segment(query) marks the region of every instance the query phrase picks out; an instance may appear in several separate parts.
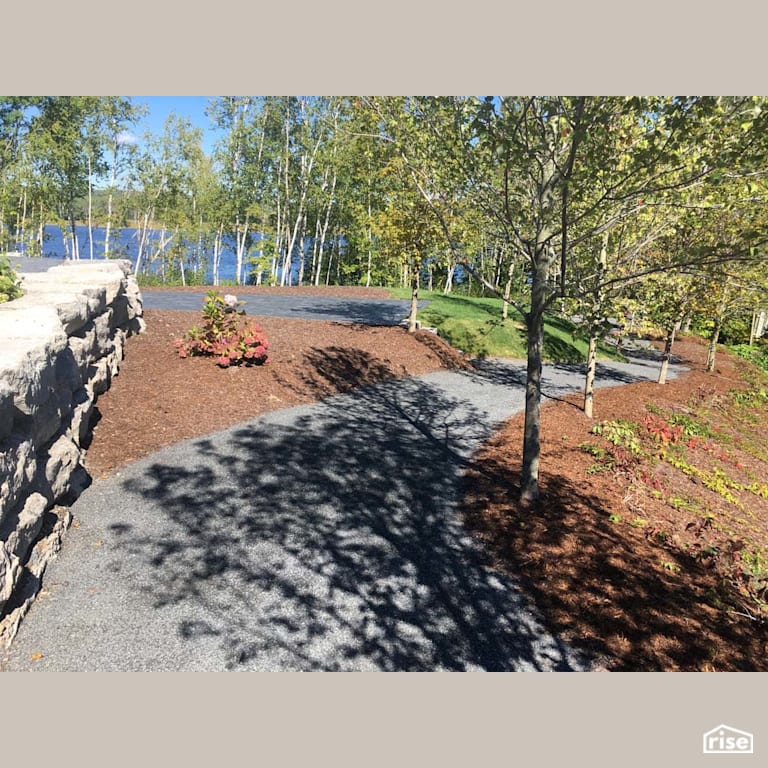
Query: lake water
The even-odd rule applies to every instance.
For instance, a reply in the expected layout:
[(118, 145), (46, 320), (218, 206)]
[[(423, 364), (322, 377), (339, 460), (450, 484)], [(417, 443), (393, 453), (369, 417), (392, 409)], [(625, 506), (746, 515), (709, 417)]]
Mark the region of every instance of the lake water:
[[(110, 258), (127, 258), (135, 265), (138, 256), (139, 230), (132, 228), (112, 229), (110, 240)], [(61, 228), (55, 225), (47, 225), (44, 230), (43, 258), (66, 258), (68, 254)], [(221, 256), (219, 275), (220, 281), (235, 281), (236, 257), (233, 241), (225, 241), (225, 247)], [(89, 260), (91, 251), (88, 228), (83, 224), (76, 227), (80, 259)], [(93, 227), (93, 259), (103, 259), (106, 229), (102, 227)], [(150, 232), (151, 242), (158, 242), (162, 232), (156, 230)], [(206, 282), (212, 282), (212, 267), (206, 266)], [(152, 272), (160, 272), (159, 264), (150, 267)], [(189, 262), (184, 267), (189, 272), (194, 268)], [(16, 250), (23, 253), (21, 245)], [(209, 262), (212, 254), (207, 254)], [(150, 266), (145, 263), (144, 267)]]

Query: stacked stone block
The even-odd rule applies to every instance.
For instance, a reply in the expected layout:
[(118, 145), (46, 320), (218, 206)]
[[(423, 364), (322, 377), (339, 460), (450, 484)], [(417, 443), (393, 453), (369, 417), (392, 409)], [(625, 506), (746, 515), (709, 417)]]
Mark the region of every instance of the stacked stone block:
[(10, 641), (37, 590), (46, 562), (59, 547), (61, 535), (70, 521), (68, 506), (90, 482), (82, 463), (91, 430), (91, 418), (97, 397), (108, 389), (123, 358), (125, 338), (144, 329), (141, 295), (128, 261), (75, 262), (51, 268), (47, 272), (22, 274), (23, 297), (0, 305), (0, 640)]

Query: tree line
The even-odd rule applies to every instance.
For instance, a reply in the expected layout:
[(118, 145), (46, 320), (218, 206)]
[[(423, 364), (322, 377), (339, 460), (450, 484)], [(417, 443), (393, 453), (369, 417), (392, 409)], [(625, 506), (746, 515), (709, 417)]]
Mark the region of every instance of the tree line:
[(114, 231), (130, 222), (139, 240), (135, 268), (139, 273), (158, 264), (182, 281), (209, 268), (217, 285), (222, 255), (227, 247), (234, 253), (236, 283), (410, 285), (414, 299), (422, 287), (451, 292), (458, 281), (502, 299), (505, 319), (511, 306), (525, 319), (528, 343), (525, 438), (521, 500), (537, 499), (544, 315), (555, 311), (578, 317), (590, 348), (584, 408), (591, 416), (596, 345), (618, 317), (632, 326), (648, 319), (667, 330), (666, 359), (677, 332), (691, 322), (706, 323), (710, 333), (710, 368), (723, 325), (733, 317), (750, 317), (766, 305), (766, 178), (768, 141), (765, 97), (280, 97), (230, 96), (212, 98), (207, 114), (221, 137), (211, 155), (203, 150), (201, 130), (172, 114), (161, 134), (128, 140), (141, 108), (123, 97), (6, 97), (0, 101), (0, 249), (22, 239), (30, 253), (41, 250), (43, 225), (58, 222), (67, 232), (72, 258), (83, 258), (74, 235), (77, 217), (105, 229), (104, 253), (113, 256)]

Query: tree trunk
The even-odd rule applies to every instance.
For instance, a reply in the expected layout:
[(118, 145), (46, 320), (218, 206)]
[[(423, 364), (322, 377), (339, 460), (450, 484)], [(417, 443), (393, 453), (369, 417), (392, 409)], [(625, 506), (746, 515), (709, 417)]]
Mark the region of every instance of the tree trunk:
[(27, 242), (26, 242), (29, 238), (27, 236), (27, 193), (26, 186), (25, 184), (22, 197), (21, 220), (19, 231), (21, 235), (21, 245), (20, 250), (24, 253), (28, 251)]
[(706, 371), (710, 373), (714, 370), (717, 345), (723, 322), (727, 309), (727, 302), (729, 293), (730, 279), (727, 279), (724, 286), (715, 321), (712, 335), (710, 341), (707, 358)]
[(319, 236), (321, 227), (319, 213), (315, 221), (315, 232), (312, 243), (312, 251), (310, 284), (316, 286), (319, 282), (319, 274), (322, 267), (322, 256), (319, 250)]
[[(590, 332), (588, 345), (587, 368), (584, 395), (584, 411), (586, 416), (591, 419), (593, 415), (594, 388), (596, 364), (596, 354), (598, 338), (596, 334), (595, 317), (591, 317)], [(600, 287), (607, 268), (607, 254), (609, 242), (607, 230), (603, 235), (599, 259), (597, 286), (594, 290), (594, 311), (598, 310), (603, 304), (603, 293)], [(563, 306), (561, 311), (565, 312)]]
[(408, 322), (408, 332), (413, 334), (417, 329), (418, 296), (419, 288), (419, 271), (417, 267), (414, 267), (411, 280), (411, 297), (410, 310)]
[(299, 261), (297, 281), (297, 285), (302, 285), (304, 278), (305, 264), (306, 256), (305, 252), (306, 244), (306, 230), (307, 216), (305, 211), (301, 229), (301, 233), (299, 239)]
[(235, 282), (238, 286), (242, 284), (242, 271), (243, 267), (245, 250), (248, 238), (249, 222), (249, 217), (246, 215), (242, 228), (240, 224), (239, 215), (236, 221), (236, 267)]
[(585, 382), (584, 401), (584, 412), (587, 417), (591, 419), (593, 415), (594, 387), (596, 368), (596, 359), (597, 337), (591, 334), (589, 340), (587, 362), (587, 369)]
[(527, 316), (527, 369), (523, 453), (520, 500), (522, 505), (530, 505), (539, 498), (540, 429), (542, 362), (544, 339), (544, 313), (546, 306), (548, 274), (554, 257), (551, 247), (546, 246), (539, 249), (538, 258), (534, 259), (531, 275), (531, 309)]
[(329, 250), (328, 264), (325, 279), (325, 285), (328, 286), (330, 285), (330, 278), (333, 261), (334, 254), (334, 250), (335, 242)]
[(453, 280), (455, 269), (455, 265), (451, 264), (448, 268), (445, 286), (443, 290), (444, 295), (450, 294), (452, 290)]
[(94, 256), (93, 231), (92, 216), (92, 165), (90, 154), (88, 157), (88, 228), (89, 250), (89, 256), (90, 260), (93, 260)]
[(70, 215), (70, 223), (72, 242), (72, 259), (76, 260), (80, 260), (79, 248), (79, 244), (77, 239), (76, 222), (75, 217), (73, 211)]
[(107, 218), (105, 230), (104, 257), (106, 259), (110, 258), (110, 243), (112, 219), (113, 199), (113, 193), (111, 187), (108, 194), (107, 207)]
[(107, 202), (107, 218), (105, 230), (104, 255), (105, 260), (109, 258), (110, 250), (110, 243), (113, 212), (113, 195), (116, 179), (117, 157), (117, 151), (116, 145), (113, 151), (113, 159), (110, 176), (110, 181)]
[(148, 225), (153, 212), (151, 211), (145, 211), (142, 224), (141, 222), (139, 241), (137, 251), (136, 262), (134, 266), (134, 274), (139, 275), (141, 270), (144, 251), (148, 244), (149, 229)]
[(370, 189), (368, 192), (368, 201), (367, 236), (368, 245), (367, 252), (367, 264), (366, 287), (370, 287), (371, 282), (372, 262), (372, 242), (373, 240), (371, 224), (372, 216), (372, 211)]
[(42, 256), (43, 254), (44, 239), (45, 233), (45, 221), (43, 213), (43, 205), (41, 201), (40, 208), (40, 215), (38, 227), (37, 232), (37, 249), (38, 255)]
[(334, 174), (331, 189), (331, 196), (325, 214), (325, 218), (322, 227), (318, 255), (318, 262), (317, 277), (315, 285), (320, 285), (320, 280), (321, 268), (327, 235), (329, 227), (330, 217), (332, 207), (334, 200), (335, 188), (337, 180), (336, 171)]
[(661, 366), (658, 381), (659, 384), (665, 384), (669, 362), (674, 341), (677, 324), (676, 322), (668, 331), (665, 343), (665, 348), (663, 353)]
[(509, 311), (509, 306), (511, 295), (511, 291), (514, 272), (514, 262), (512, 262), (509, 267), (503, 293), (502, 316), (502, 320), (505, 321), (508, 319)]
[(539, 499), (539, 487), (538, 482), (540, 454), (540, 424), (543, 330), (543, 316), (529, 315), (527, 354), (527, 367), (523, 454), (520, 501), (524, 505), (528, 505)]
[(707, 357), (706, 370), (709, 374), (714, 371), (715, 364), (716, 350), (721, 330), (721, 321), (717, 319), (709, 343)]

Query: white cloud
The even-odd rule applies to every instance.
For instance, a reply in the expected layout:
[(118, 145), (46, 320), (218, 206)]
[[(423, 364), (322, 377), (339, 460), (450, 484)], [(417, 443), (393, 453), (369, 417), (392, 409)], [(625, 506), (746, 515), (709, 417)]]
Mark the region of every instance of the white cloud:
[(117, 137), (117, 142), (119, 145), (134, 144), (138, 144), (138, 139), (134, 135), (129, 132), (120, 132)]

